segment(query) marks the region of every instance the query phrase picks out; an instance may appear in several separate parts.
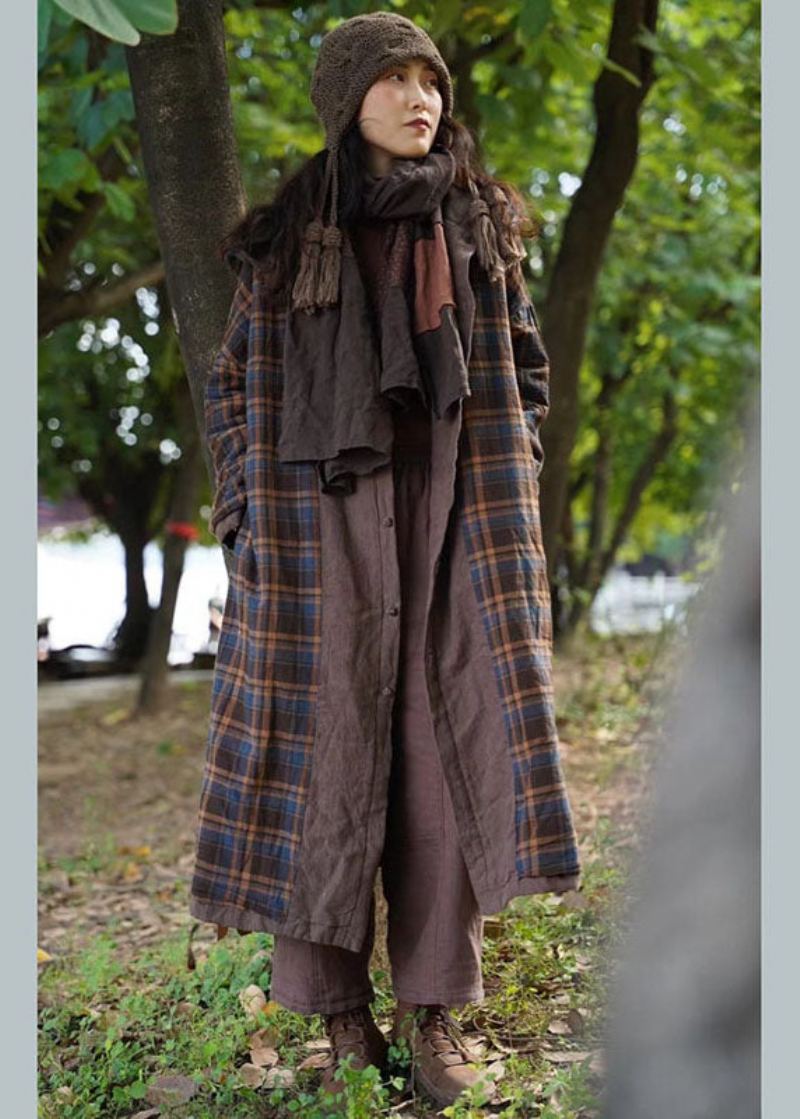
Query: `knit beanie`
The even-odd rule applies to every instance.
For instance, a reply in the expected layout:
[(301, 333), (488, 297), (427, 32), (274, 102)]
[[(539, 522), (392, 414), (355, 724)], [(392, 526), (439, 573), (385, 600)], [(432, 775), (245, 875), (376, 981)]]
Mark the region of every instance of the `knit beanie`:
[[(441, 55), (428, 34), (409, 19), (394, 12), (378, 11), (349, 18), (327, 33), (322, 40), (311, 82), (311, 99), (318, 117), (325, 128), (327, 156), (323, 187), (314, 217), (304, 232), (300, 266), (293, 290), (293, 307), (311, 312), (317, 307), (337, 303), (339, 296), (342, 233), (338, 226), (338, 165), (339, 145), (373, 82), (393, 64), (424, 58), (439, 77), (444, 114), (453, 114), (453, 94), (451, 76)], [(330, 187), (331, 191), (330, 218), (324, 223), (324, 209)]]

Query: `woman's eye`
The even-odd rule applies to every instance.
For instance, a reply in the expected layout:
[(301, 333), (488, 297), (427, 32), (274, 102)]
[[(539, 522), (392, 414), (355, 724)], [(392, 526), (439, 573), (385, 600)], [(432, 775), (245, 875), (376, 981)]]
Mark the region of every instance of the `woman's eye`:
[[(430, 84), (432, 83), (437, 89), (439, 84), (437, 77), (431, 77), (425, 80)], [(388, 75), (389, 78), (400, 77), (405, 77), (404, 73), (400, 71), (392, 73)]]

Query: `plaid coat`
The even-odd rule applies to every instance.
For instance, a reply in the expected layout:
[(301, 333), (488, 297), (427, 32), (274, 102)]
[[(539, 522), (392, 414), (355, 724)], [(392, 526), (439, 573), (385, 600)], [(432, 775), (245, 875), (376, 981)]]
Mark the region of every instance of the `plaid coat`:
[[(255, 261), (243, 259), (225, 334), (206, 388), (207, 439), (217, 475), (211, 527), (222, 544), (232, 546), (232, 564), (216, 663), (189, 904), (192, 915), (223, 928), (258, 929), (355, 950), (362, 945), (383, 845), (391, 754), (391, 714), (398, 661), (397, 607), (386, 605), (399, 597), (391, 465), (358, 479), (354, 494), (322, 495), (316, 464), (278, 462), (286, 301), (266, 296)], [(576, 888), (580, 872), (576, 838), (560, 762), (551, 673), (551, 616), (538, 506), (538, 477), (544, 458), (538, 430), (549, 409), (549, 365), (530, 298), (520, 280), (489, 282), (462, 221), (468, 196), (452, 187), (442, 208), (450, 261), (467, 268), (475, 305), (457, 309), (468, 361), (470, 394), (432, 424), (431, 568), (426, 663), (432, 715), (471, 882), (483, 914), (497, 913), (516, 895)]]

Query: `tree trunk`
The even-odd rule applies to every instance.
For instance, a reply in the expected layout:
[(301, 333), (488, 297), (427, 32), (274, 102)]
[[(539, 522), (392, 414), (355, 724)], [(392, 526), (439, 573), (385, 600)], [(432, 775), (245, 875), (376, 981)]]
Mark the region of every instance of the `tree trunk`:
[(235, 141), (226, 63), (222, 5), (218, 0), (179, 0), (179, 28), (173, 36), (143, 36), (140, 45), (126, 49), (143, 160), (178, 338), (186, 370), (209, 477), (213, 480), (213, 468), (204, 439), (203, 393), (206, 377), (220, 342), (234, 289), (234, 274), (217, 258), (216, 249), (223, 235), (244, 215), (246, 204)]
[(604, 68), (595, 83), (594, 102), (597, 126), (594, 145), (581, 183), (571, 206), (541, 316), (543, 333), (549, 353), (552, 373), (551, 409), (542, 433), (548, 467), (541, 481), (541, 511), (544, 543), (551, 580), (559, 562), (559, 533), (568, 492), (570, 460), (578, 427), (578, 387), (592, 303), (605, 247), (614, 219), (633, 174), (638, 154), (640, 108), (653, 79), (651, 52), (633, 41), (641, 27), (656, 30), (658, 0), (615, 0), (608, 50), (608, 57), (635, 75), (639, 82), (637, 86), (618, 73)]
[[(204, 384), (221, 339), (233, 292), (234, 276), (215, 254), (221, 238), (244, 215), (246, 204), (235, 141), (226, 62), (222, 7), (218, 0), (179, 0), (179, 28), (173, 36), (144, 36), (139, 46), (126, 49), (144, 166), (166, 277), (166, 283), (193, 405), (197, 442), (185, 433), (187, 464), (175, 497), (175, 519), (193, 521), (197, 514), (198, 481), (192, 461), (204, 456), (207, 471), (214, 485), (213, 467), (205, 441)], [(167, 651), (186, 542), (168, 537), (164, 552), (162, 607), (149, 652), (140, 700), (142, 706), (157, 705), (165, 679)]]
[(144, 550), (147, 542), (146, 533), (135, 526), (118, 530), (125, 554), (125, 572), (126, 594), (125, 615), (114, 635), (113, 641), (120, 671), (136, 671), (146, 648), (152, 613), (148, 597), (144, 574)]
[(182, 453), (169, 510), (163, 549), (163, 571), (160, 601), (151, 624), (147, 649), (142, 667), (142, 675), (136, 714), (152, 714), (162, 710), (166, 703), (169, 669), (168, 656), (172, 635), (175, 610), (187, 547), (191, 536), (181, 533), (181, 526), (194, 526), (201, 483), (202, 457), (202, 441), (195, 422), (188, 382), (183, 382), (181, 398), (179, 443)]

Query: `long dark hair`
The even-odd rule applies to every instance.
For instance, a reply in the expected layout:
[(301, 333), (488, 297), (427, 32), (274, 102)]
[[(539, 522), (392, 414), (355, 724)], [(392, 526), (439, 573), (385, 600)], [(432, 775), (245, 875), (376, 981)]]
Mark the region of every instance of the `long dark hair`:
[[(279, 185), (275, 200), (254, 205), (220, 243), (217, 254), (225, 261), (230, 253), (243, 252), (258, 262), (268, 290), (288, 294), (298, 266), (302, 234), (312, 217), (322, 189), (327, 151), (322, 149)], [(493, 218), (510, 238), (514, 233), (523, 238), (535, 238), (541, 229), (518, 189), (511, 184), (493, 177), (483, 168), (477, 142), (471, 130), (443, 112), (432, 146), (451, 150), (456, 160), (455, 184), (467, 189), (470, 176), (483, 195), (493, 187), (498, 188), (504, 204), (492, 208)], [(355, 119), (342, 138), (339, 151), (338, 225), (347, 230), (358, 222), (367, 162), (367, 148)]]

